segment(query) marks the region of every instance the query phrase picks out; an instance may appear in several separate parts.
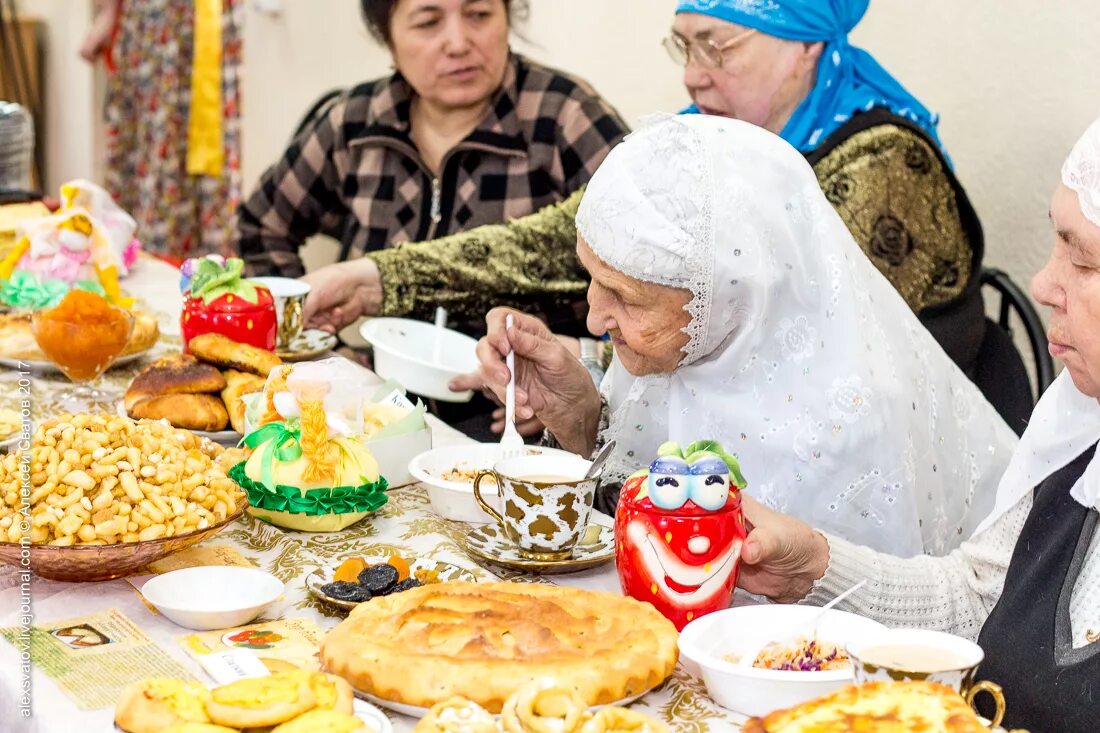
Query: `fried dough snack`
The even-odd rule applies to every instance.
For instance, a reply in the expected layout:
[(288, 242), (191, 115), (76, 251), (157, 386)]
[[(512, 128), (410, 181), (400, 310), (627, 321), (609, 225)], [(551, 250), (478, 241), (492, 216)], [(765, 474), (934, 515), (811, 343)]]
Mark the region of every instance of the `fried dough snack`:
[(246, 344), (239, 343), (217, 333), (205, 333), (191, 339), (187, 346), (188, 350), (198, 358), (224, 369), (235, 369), (249, 372), (266, 377), (274, 368), (283, 362), (275, 353)]
[(496, 722), (491, 714), (479, 705), (463, 697), (457, 696), (434, 705), (416, 726), (414, 733), (499, 733)]
[(558, 686), (552, 681), (527, 686), (518, 691), (505, 704), (502, 710), (501, 721), (506, 733), (572, 733), (580, 727), (586, 717), (587, 705), (576, 691)]

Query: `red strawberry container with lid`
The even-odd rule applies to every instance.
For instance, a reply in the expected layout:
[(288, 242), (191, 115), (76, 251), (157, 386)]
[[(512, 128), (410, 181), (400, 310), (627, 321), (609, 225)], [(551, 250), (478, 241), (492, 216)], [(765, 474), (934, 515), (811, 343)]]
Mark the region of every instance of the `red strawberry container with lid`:
[(274, 352), (276, 346), (277, 326), (274, 299), (267, 289), (242, 278), (243, 262), (235, 257), (223, 262), (220, 258), (212, 257), (186, 261), (181, 269), (184, 302), (181, 318), (181, 334), (185, 353), (192, 338), (205, 333), (219, 333), (234, 341)]

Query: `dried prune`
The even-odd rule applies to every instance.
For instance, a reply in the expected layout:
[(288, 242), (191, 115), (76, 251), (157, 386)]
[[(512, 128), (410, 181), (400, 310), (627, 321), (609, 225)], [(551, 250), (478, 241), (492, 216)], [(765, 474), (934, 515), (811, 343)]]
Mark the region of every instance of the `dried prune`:
[(363, 602), (369, 600), (372, 596), (371, 590), (357, 583), (342, 581), (336, 581), (322, 586), (321, 591), (327, 596), (337, 600), (353, 602)]
[(387, 594), (399, 593), (417, 587), (422, 587), (420, 581), (415, 578), (408, 578), (396, 584)]
[(368, 567), (360, 572), (357, 581), (374, 595), (383, 595), (389, 592), (398, 581), (398, 569), (388, 564), (377, 564)]

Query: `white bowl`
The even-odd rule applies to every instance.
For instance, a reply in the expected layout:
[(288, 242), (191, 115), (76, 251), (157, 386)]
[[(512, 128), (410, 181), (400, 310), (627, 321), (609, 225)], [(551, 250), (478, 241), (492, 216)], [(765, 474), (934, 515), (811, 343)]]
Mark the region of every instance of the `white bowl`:
[(399, 318), (371, 318), (361, 325), (360, 333), (374, 348), (373, 368), (382, 379), (394, 379), (414, 394), (449, 402), (467, 402), (473, 397), (473, 391), (453, 392), (446, 386), (453, 377), (478, 370), (478, 363), (475, 351), (477, 341), (467, 335), (448, 329), (438, 329), (431, 323)]
[[(415, 480), (426, 485), (432, 509), (443, 518), (464, 522), (487, 523), (495, 521), (478, 506), (474, 497), (472, 482), (445, 481), (441, 476), (455, 468), (474, 471), (491, 469), (498, 459), (500, 450), (499, 443), (472, 443), (438, 448), (421, 453), (410, 461), (408, 471)], [(500, 511), (500, 501), (495, 489), (491, 489), (489, 483), (482, 481), (482, 495), (493, 508)], [(572, 453), (555, 449), (535, 446), (525, 446), (529, 455), (555, 454), (576, 458)]]
[[(784, 709), (823, 695), (852, 682), (854, 673), (850, 668), (813, 672), (771, 670), (745, 666), (724, 660), (723, 656), (750, 653), (771, 641), (794, 642), (796, 636), (810, 636), (813, 632), (812, 619), (821, 609), (808, 606), (768, 604), (730, 608), (703, 616), (689, 623), (681, 633), (679, 641), (680, 652), (688, 667), (698, 669), (710, 696), (717, 703), (737, 713), (749, 716), (761, 716), (779, 709)], [(860, 639), (879, 635), (886, 629), (881, 624), (857, 615), (830, 609), (824, 613), (817, 625), (817, 638), (844, 648)]]
[(198, 630), (224, 629), (244, 625), (255, 619), (266, 607), (284, 592), (284, 584), (271, 574), (258, 569), (224, 566), (201, 566), (168, 572), (150, 579), (141, 589), (142, 595), (166, 617), (180, 626)]

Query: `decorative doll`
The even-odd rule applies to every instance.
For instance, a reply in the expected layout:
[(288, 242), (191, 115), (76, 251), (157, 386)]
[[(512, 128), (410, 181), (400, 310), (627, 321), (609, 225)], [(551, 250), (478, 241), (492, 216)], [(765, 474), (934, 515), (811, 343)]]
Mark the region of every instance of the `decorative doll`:
[(185, 299), (181, 321), (181, 331), (185, 351), (190, 340), (203, 333), (215, 332), (239, 343), (245, 343), (270, 351), (275, 351), (277, 324), (273, 297), (268, 290), (243, 278), (244, 262), (237, 258), (226, 259), (215, 255), (185, 261), (181, 269), (181, 289)]
[(128, 306), (131, 302), (120, 295), (119, 278), (126, 275), (137, 256), (140, 245), (134, 237), (136, 222), (116, 205), (106, 191), (90, 182), (77, 180), (61, 186), (61, 207), (56, 214), (24, 219), (17, 223), (15, 244), (0, 263), (0, 302), (13, 308), (34, 310), (55, 306), (71, 289), (87, 290), (103, 296), (116, 305)]
[(280, 366), (271, 372), (263, 393), (261, 424), (244, 438), (244, 444), (253, 450), (248, 460), (233, 467), (229, 475), (247, 491), (250, 513), (277, 526), (306, 531), (336, 531), (352, 524), (385, 504), (387, 481), (379, 475), (378, 464), (361, 439), (363, 391), (361, 374), (356, 367), (340, 359), (328, 359), (316, 362)]
[(680, 629), (699, 616), (728, 607), (736, 584), (741, 549), (746, 531), (741, 509), (740, 491), (747, 486), (736, 459), (714, 441), (698, 441), (681, 450), (677, 443), (665, 443), (650, 467), (634, 474), (623, 485), (616, 514), (617, 566), (624, 594), (651, 603)]

